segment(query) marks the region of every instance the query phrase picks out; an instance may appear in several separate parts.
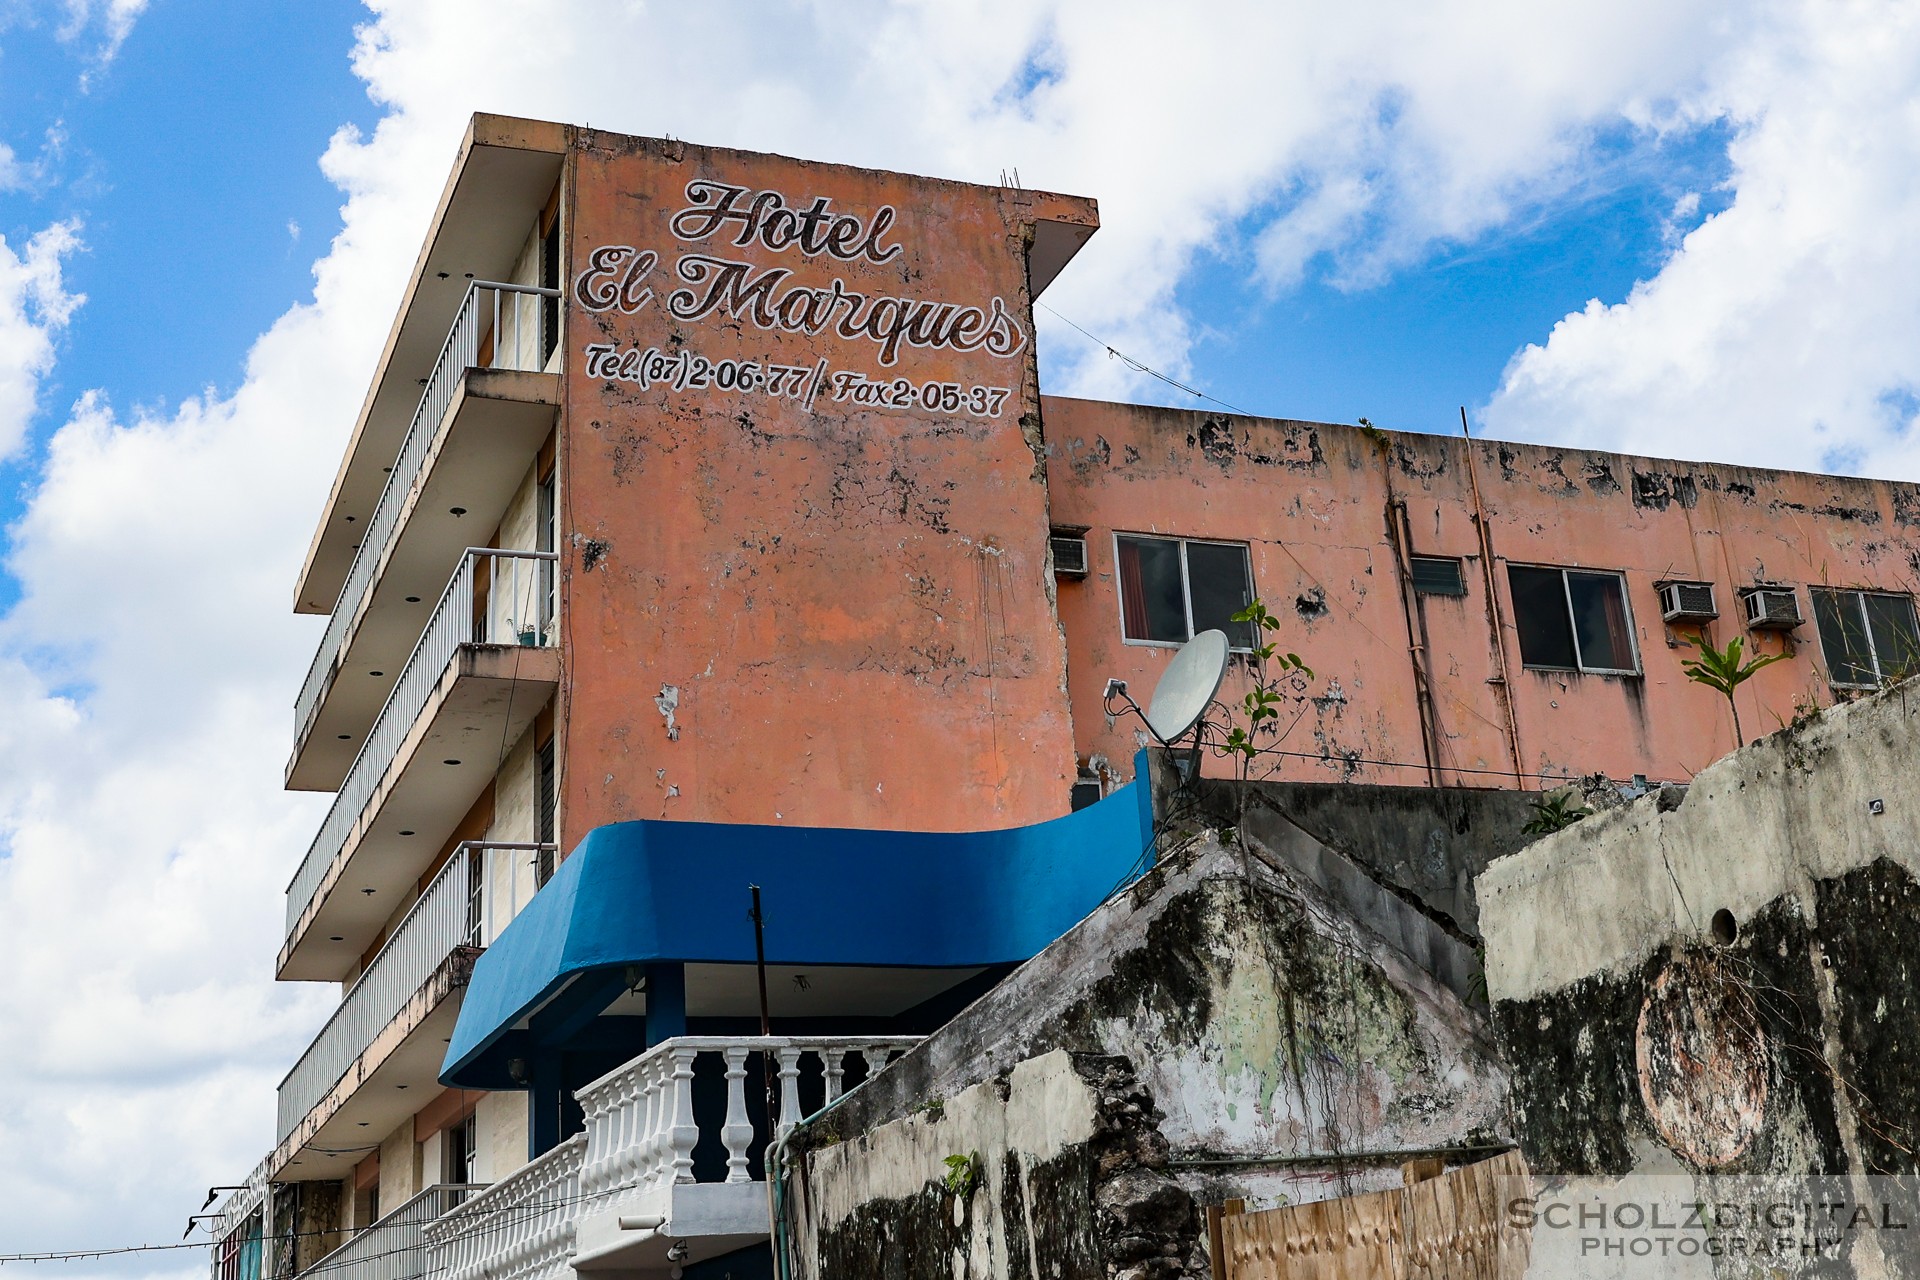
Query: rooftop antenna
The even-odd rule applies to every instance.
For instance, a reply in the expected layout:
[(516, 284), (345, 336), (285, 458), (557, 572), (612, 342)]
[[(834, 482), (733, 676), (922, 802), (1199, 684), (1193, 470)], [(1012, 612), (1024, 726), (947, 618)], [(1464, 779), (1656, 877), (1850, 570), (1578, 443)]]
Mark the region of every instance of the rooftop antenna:
[[(1144, 710), (1131, 698), (1125, 681), (1110, 678), (1105, 695), (1109, 703), (1116, 696), (1124, 700), (1130, 709), (1141, 717), (1156, 740), (1170, 748), (1195, 728), (1221, 687), (1229, 660), (1229, 641), (1224, 631), (1213, 629), (1201, 632), (1182, 646), (1164, 670)], [(1186, 773), (1189, 778), (1198, 765), (1199, 739), (1196, 735)]]

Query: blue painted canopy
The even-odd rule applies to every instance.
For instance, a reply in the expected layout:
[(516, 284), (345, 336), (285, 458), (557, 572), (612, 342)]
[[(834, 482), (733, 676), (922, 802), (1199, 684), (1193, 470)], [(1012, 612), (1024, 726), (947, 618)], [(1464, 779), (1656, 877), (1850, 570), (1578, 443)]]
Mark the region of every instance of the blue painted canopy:
[(659, 962), (753, 963), (755, 942), (747, 916), (748, 884), (761, 885), (767, 913), (767, 959), (770, 964), (819, 966), (974, 967), (1019, 962), (1034, 956), (1092, 910), (1151, 854), (1152, 815), (1147, 785), (1139, 781), (1076, 813), (1031, 826), (973, 833), (926, 833), (648, 821), (613, 824), (590, 831), (546, 885), (477, 960), (439, 1078), (448, 1087), (477, 1087), (497, 1073), (479, 1066), (489, 1047), (577, 975)]

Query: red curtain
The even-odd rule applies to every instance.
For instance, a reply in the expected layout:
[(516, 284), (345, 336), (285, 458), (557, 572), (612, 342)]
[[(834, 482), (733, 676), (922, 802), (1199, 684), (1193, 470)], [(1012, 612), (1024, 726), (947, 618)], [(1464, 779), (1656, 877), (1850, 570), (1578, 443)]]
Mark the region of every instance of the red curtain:
[(1138, 545), (1121, 538), (1118, 542), (1118, 567), (1125, 637), (1131, 639), (1145, 640), (1150, 638), (1141, 562)]

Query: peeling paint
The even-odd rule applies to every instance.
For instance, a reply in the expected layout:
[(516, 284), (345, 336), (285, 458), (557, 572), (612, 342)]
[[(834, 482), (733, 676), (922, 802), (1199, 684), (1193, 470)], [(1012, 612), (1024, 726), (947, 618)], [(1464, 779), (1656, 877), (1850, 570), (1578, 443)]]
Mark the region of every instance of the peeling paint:
[[(665, 721), (666, 735), (670, 741), (677, 741), (680, 735), (680, 728), (675, 720), (680, 698), (680, 688), (675, 685), (664, 685), (654, 700), (657, 709)], [(660, 770), (660, 774), (664, 777), (664, 770)]]

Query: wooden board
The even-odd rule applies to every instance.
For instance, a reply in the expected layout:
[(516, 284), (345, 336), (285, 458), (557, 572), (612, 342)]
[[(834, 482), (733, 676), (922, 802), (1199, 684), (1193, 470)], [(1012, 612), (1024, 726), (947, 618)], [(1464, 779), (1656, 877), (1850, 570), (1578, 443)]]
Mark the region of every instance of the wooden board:
[(1524, 1192), (1529, 1171), (1516, 1151), (1396, 1190), (1220, 1217), (1225, 1280), (1521, 1280), (1529, 1259), (1529, 1232), (1508, 1222), (1505, 1201)]

